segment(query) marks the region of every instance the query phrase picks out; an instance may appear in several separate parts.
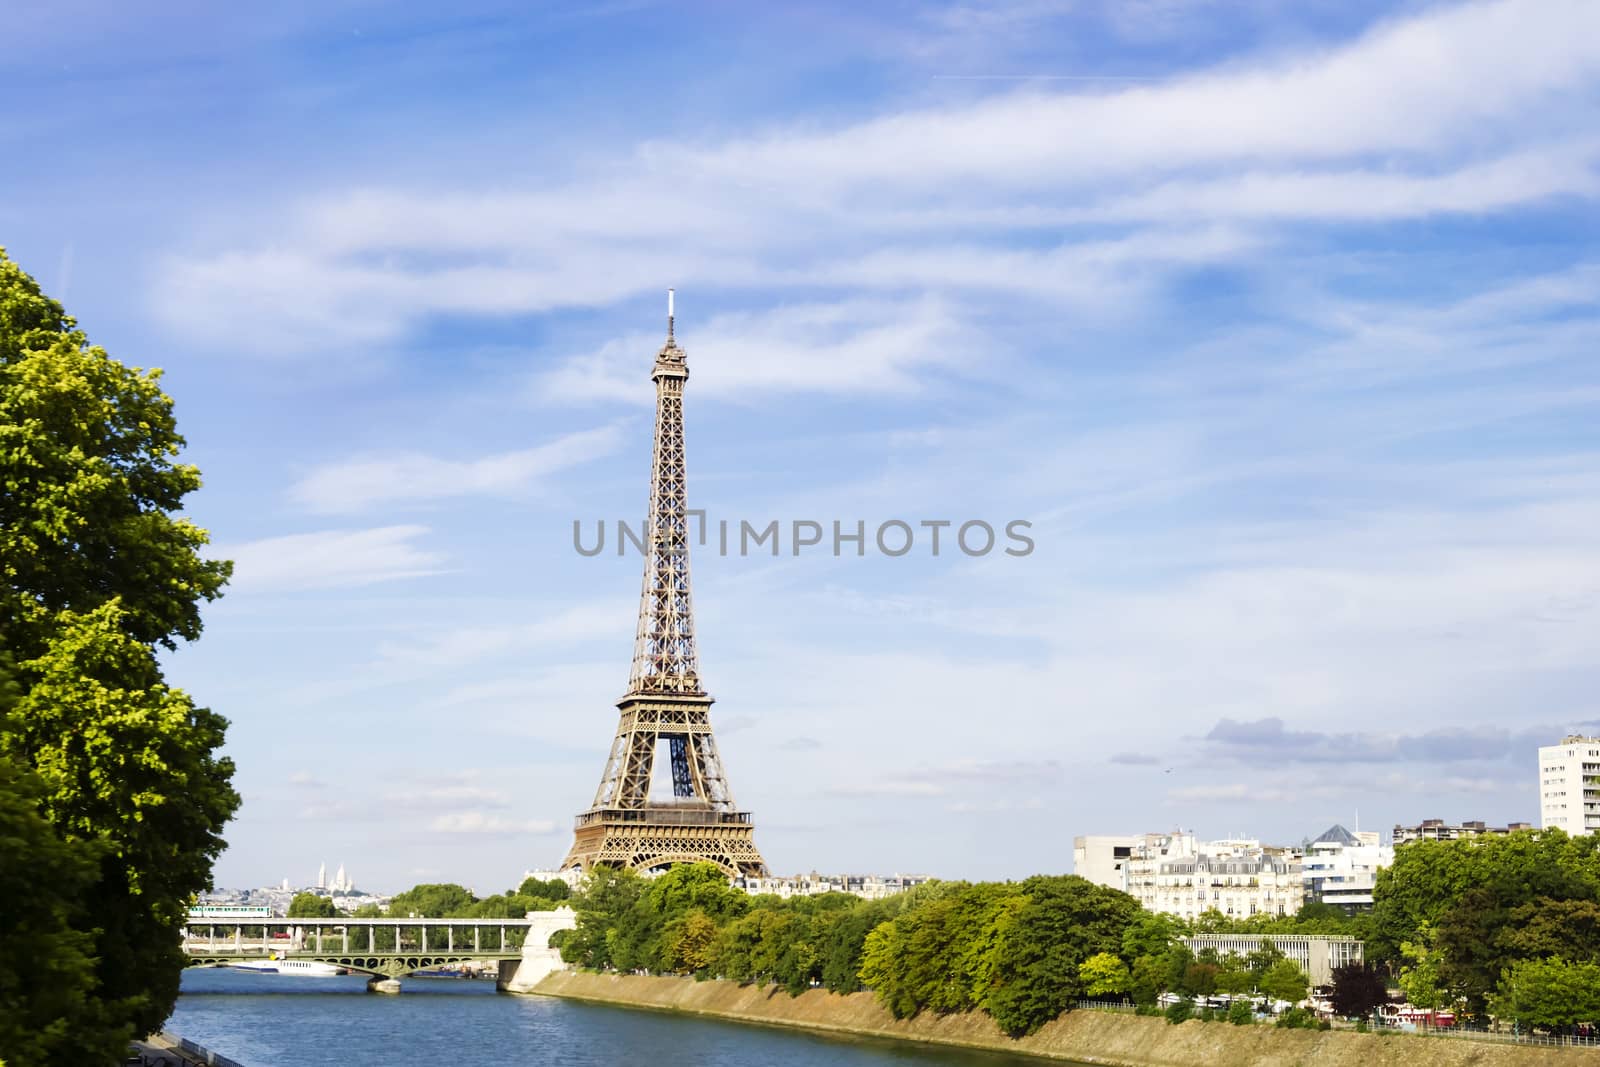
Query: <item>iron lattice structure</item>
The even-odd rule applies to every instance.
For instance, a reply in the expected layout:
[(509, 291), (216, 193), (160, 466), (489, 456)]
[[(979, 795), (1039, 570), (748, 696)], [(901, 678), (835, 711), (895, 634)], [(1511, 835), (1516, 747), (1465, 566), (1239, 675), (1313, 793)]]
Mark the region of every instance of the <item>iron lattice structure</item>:
[[(653, 372), (657, 401), (641, 602), (628, 690), (618, 704), (620, 721), (593, 803), (576, 821), (575, 840), (561, 867), (587, 869), (599, 865), (647, 870), (684, 862), (711, 861), (732, 876), (766, 874), (765, 863), (755, 844), (750, 813), (738, 811), (718, 753), (709, 718), (712, 699), (702, 688), (698, 668), (692, 605), (682, 392), (689, 375), (685, 351), (676, 344), (670, 302), (666, 341), (656, 357)], [(669, 743), (672, 800), (651, 800), (650, 787), (659, 742)]]

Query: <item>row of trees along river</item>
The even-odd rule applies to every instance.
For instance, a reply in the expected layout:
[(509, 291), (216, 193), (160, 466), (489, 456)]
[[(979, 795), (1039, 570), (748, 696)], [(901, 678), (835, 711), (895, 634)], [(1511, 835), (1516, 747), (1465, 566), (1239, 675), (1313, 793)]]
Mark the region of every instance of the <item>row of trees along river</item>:
[(1143, 910), (1131, 896), (1070, 876), (1039, 876), (1003, 883), (933, 882), (879, 901), (834, 894), (784, 899), (740, 893), (709, 865), (684, 866), (652, 880), (624, 871), (596, 871), (574, 898), (579, 924), (560, 944), (566, 960), (593, 969), (680, 975), (779, 985), (793, 996), (816, 986), (844, 994), (870, 989), (894, 1016), (983, 1010), (1011, 1035), (1029, 1034), (1084, 998), (1123, 998), (1152, 1006), (1165, 991), (1187, 996), (1254, 993), (1292, 1003), (1306, 996), (1306, 977), (1271, 947), (1244, 957), (1193, 954), (1177, 939), (1193, 932), (1351, 935), (1366, 942), (1367, 964), (1339, 969), (1333, 993), (1336, 1012), (1368, 1018), (1395, 985), (1419, 1008), (1454, 1008), (1470, 1021), (1503, 1020), (1557, 1030), (1600, 1019), (1600, 853), (1595, 836), (1570, 837), (1559, 831), (1523, 831), (1511, 835), (1407, 844), (1379, 876), (1373, 912), (1354, 916), (1314, 903), (1292, 916), (1231, 919), (1213, 911), (1191, 923)]

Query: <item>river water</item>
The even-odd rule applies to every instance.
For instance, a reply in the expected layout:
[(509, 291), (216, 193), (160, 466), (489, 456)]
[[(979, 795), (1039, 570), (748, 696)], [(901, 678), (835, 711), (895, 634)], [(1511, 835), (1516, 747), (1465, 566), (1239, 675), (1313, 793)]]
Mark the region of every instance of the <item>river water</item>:
[(645, 1067), (889, 1067), (1038, 1067), (1037, 1059), (865, 1039), (852, 1039), (554, 999), (496, 993), (492, 981), (404, 978), (401, 996), (368, 994), (364, 977), (291, 977), (216, 969), (191, 969), (183, 975), (182, 994), (167, 1029), (250, 1067), (374, 1067), (396, 1065), (467, 1067), (572, 1067), (638, 1065)]

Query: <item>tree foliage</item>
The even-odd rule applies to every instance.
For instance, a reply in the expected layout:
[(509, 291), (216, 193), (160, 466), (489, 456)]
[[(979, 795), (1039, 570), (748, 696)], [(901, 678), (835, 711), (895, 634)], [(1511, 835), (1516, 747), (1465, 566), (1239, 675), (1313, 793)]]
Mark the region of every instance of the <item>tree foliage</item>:
[(465, 887), (452, 883), (423, 883), (395, 895), (388, 904), (388, 915), (395, 917), (416, 917), (437, 918), (452, 917), (477, 903), (477, 898)]
[(92, 917), (94, 986), (86, 998), (131, 1032), (150, 1032), (164, 1022), (175, 999), (183, 960), (176, 934), (191, 896), (209, 886), (211, 864), (222, 848), (221, 829), (237, 807), (230, 761), (217, 757), (226, 722), (164, 683), (155, 650), (200, 636), (200, 604), (218, 596), (231, 565), (202, 557), (206, 533), (178, 514), (185, 496), (200, 485), (196, 468), (176, 462), (183, 443), (157, 372), (127, 367), (89, 343), (74, 321), (11, 261), (0, 254), (0, 572), (0, 629), (13, 652), (20, 695), (0, 734), (0, 752), (37, 776), (39, 809), (65, 842), (96, 845), (96, 875), (81, 888), (76, 914)]
[(1088, 995), (1092, 997), (1119, 995), (1129, 991), (1132, 979), (1127, 965), (1115, 954), (1103, 952), (1090, 957), (1079, 966), (1079, 976)]
[(997, 945), (993, 988), (986, 997), (985, 1007), (1002, 1029), (1014, 1036), (1031, 1033), (1067, 1009), (1084, 992), (1076, 968), (1091, 955), (1119, 950), (1128, 926), (1141, 911), (1137, 902), (1127, 894), (1091, 883), (1078, 876), (1033, 876), (1019, 884), (1027, 899)]
[(1347, 1018), (1370, 1018), (1377, 1008), (1387, 1002), (1387, 989), (1382, 975), (1373, 964), (1353, 962), (1333, 968), (1331, 1002), (1334, 1013)]
[[(94, 941), (81, 902), (99, 869), (98, 843), (63, 839), (39, 808), (43, 787), (37, 776), (10, 759), (0, 755), (0, 928), (6, 932), (0, 939), (0, 1062), (28, 1063), (109, 1061), (129, 1038), (131, 1030), (95, 999), (97, 980), (92, 956)], [(0, 721), (9, 713), (16, 691), (0, 652)]]
[(287, 908), (286, 918), (332, 918), (338, 916), (339, 912), (330, 896), (324, 897), (308, 891), (301, 891), (294, 896)]
[(1261, 992), (1275, 1000), (1297, 1004), (1306, 998), (1309, 981), (1307, 977), (1297, 964), (1287, 959), (1280, 959), (1269, 967), (1260, 979), (1259, 986)]
[(571, 889), (567, 882), (559, 878), (547, 879), (540, 879), (530, 876), (523, 881), (516, 891), (516, 895), (556, 902), (565, 901), (570, 898)]
[(1590, 1022), (1600, 1018), (1600, 964), (1549, 959), (1518, 960), (1507, 968), (1498, 985), (1499, 991), (1492, 1001), (1495, 1015), (1514, 1021), (1522, 1027), (1566, 1028), (1581, 1022)]

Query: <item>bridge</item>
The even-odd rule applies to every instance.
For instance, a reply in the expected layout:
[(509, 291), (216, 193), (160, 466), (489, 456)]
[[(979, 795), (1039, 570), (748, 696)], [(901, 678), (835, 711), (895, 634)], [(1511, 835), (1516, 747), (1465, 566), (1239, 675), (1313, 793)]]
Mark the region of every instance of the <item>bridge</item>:
[(562, 908), (551, 912), (537, 912), (523, 918), (253, 918), (189, 917), (182, 931), (182, 946), (192, 966), (211, 966), (276, 959), (323, 963), (394, 980), (417, 971), (479, 961), (522, 961), (524, 944), (530, 935), (546, 942), (529, 948), (544, 951), (553, 931), (573, 926), (571, 909)]

